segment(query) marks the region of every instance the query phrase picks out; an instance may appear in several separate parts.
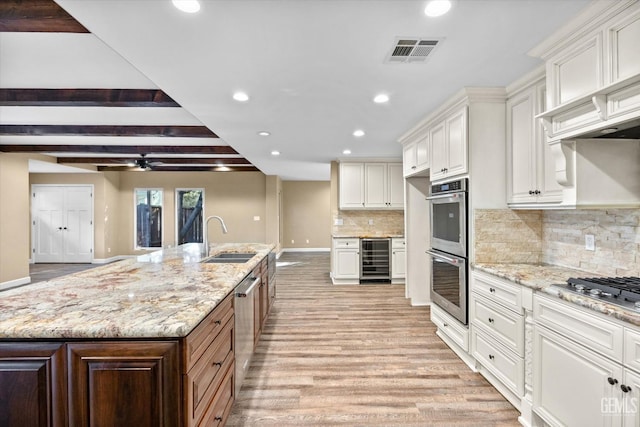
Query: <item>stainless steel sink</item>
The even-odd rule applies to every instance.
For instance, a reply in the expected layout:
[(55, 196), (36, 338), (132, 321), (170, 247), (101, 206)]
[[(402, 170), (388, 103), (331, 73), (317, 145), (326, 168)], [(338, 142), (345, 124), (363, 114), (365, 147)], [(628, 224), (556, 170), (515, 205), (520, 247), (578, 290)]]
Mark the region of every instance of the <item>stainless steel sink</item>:
[(245, 263), (255, 256), (257, 253), (239, 253), (223, 252), (213, 256), (202, 261), (204, 263)]

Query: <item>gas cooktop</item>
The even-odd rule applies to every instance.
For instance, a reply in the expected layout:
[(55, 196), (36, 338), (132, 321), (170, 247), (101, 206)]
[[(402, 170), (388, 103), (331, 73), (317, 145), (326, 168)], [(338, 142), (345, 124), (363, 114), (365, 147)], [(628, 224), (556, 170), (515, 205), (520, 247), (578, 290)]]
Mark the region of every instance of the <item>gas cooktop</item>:
[(612, 278), (595, 277), (591, 278), (572, 278), (568, 279), (566, 284), (553, 285), (567, 291), (600, 300), (600, 301), (620, 306), (635, 311), (640, 311), (640, 277), (618, 277)]

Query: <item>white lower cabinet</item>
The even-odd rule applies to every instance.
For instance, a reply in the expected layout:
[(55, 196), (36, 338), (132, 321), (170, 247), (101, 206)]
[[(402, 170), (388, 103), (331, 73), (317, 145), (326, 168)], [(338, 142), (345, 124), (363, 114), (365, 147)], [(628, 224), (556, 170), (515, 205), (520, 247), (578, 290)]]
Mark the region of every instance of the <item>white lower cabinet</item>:
[(360, 273), (360, 260), (359, 239), (355, 238), (334, 238), (333, 243), (333, 254), (332, 277), (334, 284), (340, 284), (359, 283)]
[(406, 247), (404, 238), (392, 238), (391, 243), (391, 276), (392, 282), (397, 283), (403, 283), (406, 275)]
[(469, 308), (471, 325), (471, 352), (476, 361), (479, 371), (519, 409), (521, 399), (525, 391), (524, 364), (524, 316), (522, 306), (522, 290), (520, 286), (484, 273), (473, 271), (471, 277), (471, 287)]
[(542, 326), (536, 326), (534, 334), (533, 395), (533, 410), (548, 423), (554, 426), (612, 426), (621, 425), (621, 417), (610, 413), (606, 409), (619, 403), (620, 387), (623, 371), (622, 366), (563, 337)]
[(551, 426), (640, 426), (640, 374), (637, 370), (639, 365), (640, 333), (636, 327), (607, 319), (604, 315), (593, 313), (561, 300), (543, 295), (536, 295), (534, 299), (535, 320), (533, 350), (533, 411)]

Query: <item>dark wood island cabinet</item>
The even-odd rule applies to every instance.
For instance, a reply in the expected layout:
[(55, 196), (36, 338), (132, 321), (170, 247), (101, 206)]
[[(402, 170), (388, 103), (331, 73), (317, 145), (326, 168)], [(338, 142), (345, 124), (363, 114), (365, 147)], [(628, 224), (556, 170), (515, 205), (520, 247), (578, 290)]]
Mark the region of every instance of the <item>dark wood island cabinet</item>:
[[(153, 296), (136, 289), (137, 294), (153, 299), (165, 299), (170, 302), (152, 302), (158, 307), (157, 320), (154, 313), (145, 318), (145, 309), (134, 314), (122, 311), (122, 318), (107, 326), (95, 321), (101, 329), (96, 332), (88, 320), (55, 336), (53, 323), (65, 313), (53, 314), (47, 308), (48, 317), (40, 315), (30, 330), (17, 322), (29, 307), (26, 303), (14, 312), (14, 317), (0, 317), (0, 356), (0, 427), (7, 427), (103, 427), (190, 427), (223, 426), (229, 416), (235, 397), (235, 344), (234, 287), (245, 275), (266, 272), (266, 257), (273, 246), (262, 245), (256, 260), (242, 267), (206, 267), (205, 273), (217, 271), (222, 278), (215, 286), (188, 282), (204, 272), (200, 266), (188, 267), (180, 278), (184, 281), (165, 293), (154, 290)], [(266, 280), (264, 293), (256, 305), (261, 323), (266, 317), (264, 312), (268, 289)], [(192, 308), (208, 298), (213, 302), (213, 309)], [(188, 323), (198, 311), (207, 314), (198, 322)], [(91, 309), (85, 311), (99, 311), (103, 306), (96, 305)], [(115, 306), (111, 299), (104, 303), (110, 307)], [(140, 269), (140, 264), (132, 264), (131, 269)], [(46, 327), (37, 330), (39, 320)], [(137, 322), (135, 326), (125, 330), (129, 324)], [(123, 289), (131, 294), (131, 287)], [(112, 329), (120, 332), (108, 334)]]

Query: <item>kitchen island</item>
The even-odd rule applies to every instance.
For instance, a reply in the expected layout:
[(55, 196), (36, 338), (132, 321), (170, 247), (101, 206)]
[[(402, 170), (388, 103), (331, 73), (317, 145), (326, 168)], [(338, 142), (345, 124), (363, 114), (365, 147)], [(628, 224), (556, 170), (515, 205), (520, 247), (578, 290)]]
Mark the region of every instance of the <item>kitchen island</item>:
[[(233, 289), (249, 273), (267, 278), (267, 256), (274, 246), (266, 244), (225, 244), (212, 246), (208, 255), (204, 257), (201, 244), (188, 244), (177, 248), (159, 251), (49, 281), (1, 292), (0, 300), (0, 426), (52, 425), (185, 426), (224, 423), (234, 401), (234, 324)], [(221, 252), (256, 253), (246, 263), (206, 263)]]

